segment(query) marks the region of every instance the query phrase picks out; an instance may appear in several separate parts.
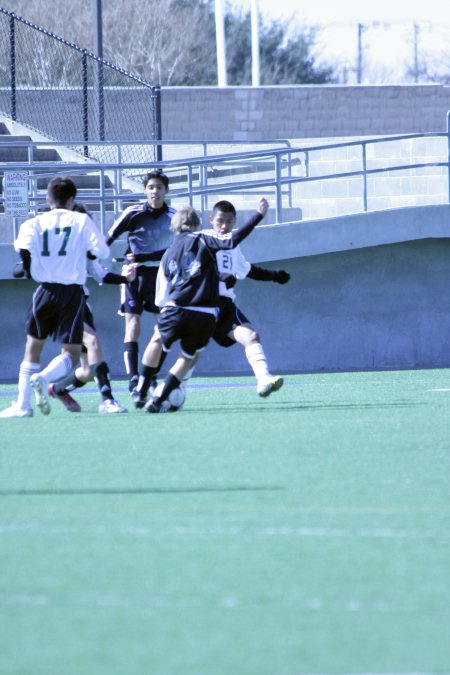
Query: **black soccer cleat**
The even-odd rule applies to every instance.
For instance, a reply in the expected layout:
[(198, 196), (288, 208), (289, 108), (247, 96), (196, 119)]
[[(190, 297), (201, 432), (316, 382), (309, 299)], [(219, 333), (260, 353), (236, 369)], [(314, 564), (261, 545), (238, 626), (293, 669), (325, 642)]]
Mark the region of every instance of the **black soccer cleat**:
[(144, 407), (146, 403), (146, 397), (141, 394), (142, 393), (135, 389), (131, 392), (131, 397), (134, 404), (135, 408), (140, 409), (144, 408)]
[(135, 375), (130, 378), (128, 385), (130, 395), (132, 396), (133, 393), (137, 386), (139, 380), (139, 376), (137, 375)]
[(161, 403), (158, 402), (154, 399), (150, 399), (145, 406), (145, 411), (149, 413), (164, 413), (168, 411), (166, 406), (165, 406)]
[(162, 412), (161, 407), (161, 405), (159, 405), (151, 401), (145, 407), (146, 412), (151, 413), (158, 413)]

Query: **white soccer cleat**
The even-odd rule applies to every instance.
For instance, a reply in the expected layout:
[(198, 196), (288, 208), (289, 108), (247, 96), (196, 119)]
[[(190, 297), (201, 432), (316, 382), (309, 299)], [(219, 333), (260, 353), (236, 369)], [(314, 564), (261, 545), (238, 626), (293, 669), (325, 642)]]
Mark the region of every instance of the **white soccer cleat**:
[(257, 394), (262, 397), (267, 397), (273, 392), (279, 390), (282, 386), (284, 381), (282, 377), (278, 376), (273, 376), (269, 375), (259, 379), (257, 385)]
[(17, 418), (32, 417), (33, 415), (33, 410), (30, 408), (25, 408), (19, 407), (17, 402), (12, 402), (10, 406), (1, 412), (0, 413), (0, 418), (13, 418), (13, 417)]
[(47, 382), (45, 381), (44, 377), (38, 374), (35, 374), (30, 377), (30, 383), (35, 393), (35, 398), (37, 407), (39, 408), (42, 414), (47, 415), (49, 414), (51, 409), (49, 401), (48, 388)]
[(119, 404), (116, 400), (112, 399), (106, 399), (99, 405), (98, 412), (101, 414), (120, 413), (124, 413), (128, 412), (126, 408)]

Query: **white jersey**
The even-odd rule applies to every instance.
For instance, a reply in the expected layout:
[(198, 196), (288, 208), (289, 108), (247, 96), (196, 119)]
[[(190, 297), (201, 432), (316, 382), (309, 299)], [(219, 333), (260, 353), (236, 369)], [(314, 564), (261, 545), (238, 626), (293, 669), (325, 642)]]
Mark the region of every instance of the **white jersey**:
[(108, 257), (109, 251), (105, 238), (101, 233), (92, 219), (86, 214), (61, 208), (56, 208), (27, 220), (20, 226), (19, 233), (14, 245), (16, 251), (22, 249), (29, 250), (31, 257), (31, 275), (34, 280), (40, 283), (57, 283), (67, 285), (73, 284), (85, 285), (87, 273), (86, 256), (88, 251), (99, 258)]
[[(244, 279), (248, 274), (252, 264), (246, 260), (239, 246), (235, 248), (228, 250), (221, 250), (216, 253), (217, 266), (220, 274), (229, 274), (234, 276), (238, 279)], [(219, 281), (219, 295), (229, 297), (233, 300), (235, 299), (236, 295), (233, 288), (226, 288), (225, 282)]]
[(155, 299), (155, 304), (160, 308), (164, 307), (167, 301), (168, 289), (168, 280), (164, 274), (164, 270), (161, 264), (159, 264), (158, 272), (156, 280)]

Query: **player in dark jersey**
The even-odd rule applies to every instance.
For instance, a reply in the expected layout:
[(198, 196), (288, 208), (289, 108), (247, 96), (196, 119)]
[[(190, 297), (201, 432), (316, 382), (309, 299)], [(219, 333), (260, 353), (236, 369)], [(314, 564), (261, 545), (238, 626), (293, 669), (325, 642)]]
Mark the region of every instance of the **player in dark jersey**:
[[(229, 250), (237, 246), (254, 228), (261, 221), (268, 209), (268, 201), (261, 197), (256, 213), (245, 225), (231, 233), (223, 236), (214, 232), (200, 231), (200, 220), (193, 208), (184, 208), (174, 215), (171, 226), (177, 236), (162, 258), (158, 274), (156, 301), (161, 308), (154, 333), (143, 355), (141, 376), (133, 399), (137, 408), (145, 407), (146, 411), (151, 413), (163, 411), (161, 404), (180, 383), (192, 365), (196, 354), (205, 348), (214, 332), (216, 326), (217, 308), (219, 300), (219, 274), (217, 269), (216, 254), (219, 250)], [(145, 403), (152, 377), (159, 363), (161, 351), (167, 352), (176, 340), (180, 340), (181, 354), (168, 373), (161, 394)]]
[(144, 190), (148, 201), (128, 207), (114, 223), (108, 233), (107, 242), (109, 246), (122, 235), (127, 233), (127, 246), (125, 257), (127, 262), (138, 263), (136, 279), (124, 287), (121, 309), (125, 317), (124, 360), (131, 393), (138, 382), (139, 359), (139, 339), (141, 331), (141, 316), (144, 310), (157, 315), (159, 310), (155, 303), (155, 290), (158, 267), (163, 253), (173, 240), (173, 234), (170, 230), (170, 222), (176, 211), (164, 201), (169, 188), (169, 178), (162, 171), (154, 170), (146, 174), (143, 180)]

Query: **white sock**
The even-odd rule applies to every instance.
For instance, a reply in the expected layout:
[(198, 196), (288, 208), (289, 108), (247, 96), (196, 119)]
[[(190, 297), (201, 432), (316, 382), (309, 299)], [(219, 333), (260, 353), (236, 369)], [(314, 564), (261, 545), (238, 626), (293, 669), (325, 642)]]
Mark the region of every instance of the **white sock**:
[(18, 402), (17, 400), (18, 407), (26, 409), (30, 407), (30, 402), (32, 393), (32, 389), (30, 383), (30, 377), (34, 374), (39, 372), (40, 368), (40, 364), (26, 361), (22, 361), (19, 368), (18, 391)]
[(270, 375), (266, 358), (261, 343), (254, 343), (249, 345), (245, 349), (245, 353), (248, 361), (257, 379), (266, 376)]
[(63, 377), (73, 369), (73, 363), (71, 357), (67, 355), (60, 354), (53, 359), (39, 374), (45, 379), (47, 383), (51, 382), (56, 381)]

